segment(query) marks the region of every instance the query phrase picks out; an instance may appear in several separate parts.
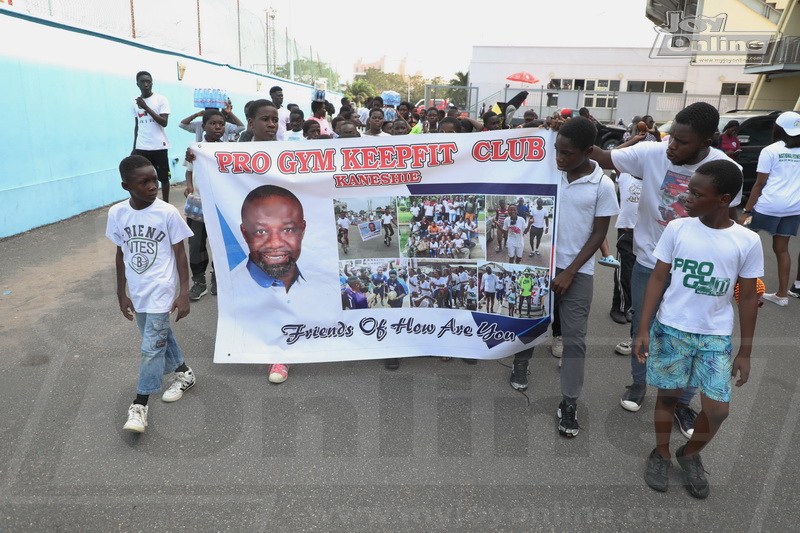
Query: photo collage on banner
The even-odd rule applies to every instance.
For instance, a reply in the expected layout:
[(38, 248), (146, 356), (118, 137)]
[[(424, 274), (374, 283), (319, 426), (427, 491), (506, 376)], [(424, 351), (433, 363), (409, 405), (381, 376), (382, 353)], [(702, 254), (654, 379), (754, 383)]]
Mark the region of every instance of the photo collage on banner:
[(508, 195), (458, 194), (394, 197), (338, 198), (333, 200), (333, 211), (336, 223), (343, 310), (371, 308), (439, 308), (472, 310), (518, 318), (540, 318), (548, 315), (552, 233), (550, 229), (554, 221), (555, 196)]
[(547, 147), (553, 132), (508, 132), (493, 133), (494, 137), (434, 135), (410, 139), (352, 139), (309, 144), (275, 143), (196, 145), (196, 167), (217, 277), (219, 310), (215, 362), (231, 363), (308, 362), (386, 357), (452, 354), (454, 348), (487, 360), (506, 356), (546, 339), (550, 318), (550, 288), (558, 183)]

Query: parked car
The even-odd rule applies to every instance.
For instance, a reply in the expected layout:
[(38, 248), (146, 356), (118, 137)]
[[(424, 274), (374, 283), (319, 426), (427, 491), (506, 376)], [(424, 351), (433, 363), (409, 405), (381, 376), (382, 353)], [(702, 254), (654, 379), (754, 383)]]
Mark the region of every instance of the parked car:
[[(756, 169), (759, 155), (762, 149), (772, 143), (772, 133), (776, 119), (784, 111), (776, 110), (735, 110), (720, 115), (720, 121), (718, 127), (720, 131), (730, 120), (737, 120), (740, 124), (737, 134), (741, 143), (741, 150), (736, 161), (742, 166), (744, 179), (743, 188), (744, 197), (748, 197), (756, 180)], [(659, 127), (663, 137), (669, 134), (672, 123), (670, 120)]]
[(444, 99), (429, 99), (427, 102), (427, 106), (425, 99), (420, 99), (414, 106), (417, 113), (422, 113), (431, 107), (436, 107), (437, 109), (446, 110), (448, 100)]
[[(623, 134), (628, 130), (624, 127), (613, 125), (607, 125), (597, 121), (598, 133), (594, 144), (602, 149), (609, 150), (613, 149), (618, 145), (622, 143)], [(511, 127), (516, 127), (524, 123), (524, 118), (518, 110), (511, 122)], [(576, 117), (580, 114), (577, 109), (571, 109), (572, 116)]]

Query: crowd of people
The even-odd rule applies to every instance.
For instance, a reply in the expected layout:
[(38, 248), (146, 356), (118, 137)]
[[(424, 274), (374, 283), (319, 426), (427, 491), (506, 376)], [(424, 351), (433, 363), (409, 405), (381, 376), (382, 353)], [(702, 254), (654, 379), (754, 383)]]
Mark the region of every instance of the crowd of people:
[[(374, 267), (370, 260), (354, 260), (340, 262), (340, 287), (343, 297), (343, 309), (408, 307), (415, 308), (437, 308), (477, 310), (478, 294), (476, 269), (470, 265), (427, 263), (415, 260), (409, 263), (418, 266), (411, 266), (403, 259), (399, 264), (391, 260)], [(364, 296), (353, 295), (354, 291)]]
[[(494, 272), (491, 266), (485, 268), (480, 276), (480, 292), (479, 309), (484, 310), (489, 313), (506, 314), (510, 317), (525, 318), (536, 318), (545, 316), (548, 307), (546, 298), (549, 293), (549, 281), (546, 269), (534, 269), (526, 268), (520, 272), (511, 270), (506, 272), (496, 265)], [(505, 305), (506, 311), (501, 310)]]
[[(593, 290), (594, 256), (603, 245), (612, 217), (619, 215), (618, 191), (603, 169), (630, 175), (641, 187), (626, 187), (622, 203), (637, 204), (635, 216), (627, 216), (617, 228), (619, 237), (629, 239), (633, 250), (622, 258), (620, 286), (626, 303), (615, 309), (631, 326), (631, 340), (616, 347), (630, 355), (632, 382), (619, 400), (623, 409), (634, 412), (642, 408), (648, 384), (658, 390), (654, 411), (655, 447), (645, 459), (645, 483), (656, 491), (667, 491), (673, 453), (669, 445), (674, 419), (687, 441), (674, 452), (690, 495), (705, 499), (710, 491), (700, 454), (717, 433), (729, 412), (732, 382), (738, 387), (747, 382), (759, 299), (757, 280), (763, 273), (763, 252), (756, 230), (770, 233), (778, 262), (779, 288), (762, 299), (785, 308), (789, 296), (800, 296), (800, 280), (789, 290), (788, 239), (797, 234), (800, 218), (800, 114), (786, 111), (776, 120), (775, 143), (763, 151), (758, 163), (758, 182), (739, 216), (743, 184), (741, 166), (731, 159), (737, 147), (725, 138), (727, 150), (714, 148), (720, 113), (711, 105), (697, 101), (676, 114), (666, 142), (648, 120), (618, 148), (606, 151), (594, 146), (597, 130), (592, 117), (557, 114), (546, 119), (543, 126), (556, 131), (555, 164), (562, 182), (558, 208), (569, 215), (559, 217), (555, 270), (550, 279), (496, 275), (489, 266), (481, 275), (462, 266), (440, 266), (341, 273), (345, 310), (409, 301), (409, 306), (476, 309), (479, 304), (494, 313), (499, 300), (513, 298), (513, 312), (545, 295), (554, 294), (552, 354), (560, 358), (561, 399), (556, 411), (558, 434), (571, 439), (579, 435), (577, 411), (585, 377), (586, 335)], [(176, 402), (196, 381), (171, 334), (168, 312), (175, 310), (179, 320), (189, 313), (190, 288), (183, 240), (197, 238), (171, 206), (157, 199), (158, 181), (169, 184), (159, 152), (169, 145), (163, 132), (170, 111), (165, 99), (152, 93), (152, 78), (145, 72), (136, 75), (141, 94), (133, 103), (137, 123), (133, 154), (121, 163), (122, 186), (132, 198), (111, 208), (107, 234), (117, 245), (118, 300), (124, 317), (136, 321), (143, 336), (139, 386), (124, 429), (140, 432), (147, 426), (147, 397), (161, 390), (161, 375), (174, 371), (176, 377), (161, 399)], [(302, 133), (305, 139), (326, 138), (366, 136), (495, 130), (503, 127), (503, 117), (486, 111), (481, 122), (460, 117), (459, 111), (431, 109), (417, 117), (408, 103), (390, 109), (377, 97), (359, 110), (344, 99), (338, 114), (328, 102), (312, 102), (309, 121), (296, 109), (283, 109), (280, 87), (270, 90), (272, 100), (255, 100), (244, 107), (248, 126), (238, 134), (240, 141), (271, 141)], [(163, 277), (142, 276), (132, 265), (131, 249), (124, 245), (131, 228), (151, 224), (169, 236), (157, 256)], [(215, 143), (241, 126), (227, 127), (231, 111), (206, 110), (202, 116), (203, 139)], [(452, 224), (454, 198), (448, 215), (444, 202), (418, 205), (430, 244), (431, 224)], [(522, 253), (511, 237), (512, 224), (524, 236), (529, 223), (510, 222), (524, 217), (511, 205), (503, 222), (510, 263), (518, 263)], [(533, 348), (515, 354), (510, 383), (517, 390), (526, 390)], [(736, 289), (741, 339), (735, 356), (732, 343), (735, 317), (731, 303)], [(272, 365), (269, 381), (285, 381), (287, 365)], [(694, 411), (689, 403), (699, 391), (701, 412)], [(190, 245), (192, 276), (198, 263)], [(522, 295), (524, 278), (531, 294)], [(733, 126), (724, 128), (730, 138)]]

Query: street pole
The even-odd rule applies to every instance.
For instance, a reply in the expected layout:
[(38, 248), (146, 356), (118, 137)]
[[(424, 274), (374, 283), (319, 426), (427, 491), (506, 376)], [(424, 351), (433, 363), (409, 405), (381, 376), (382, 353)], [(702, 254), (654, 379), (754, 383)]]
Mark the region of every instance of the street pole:
[(239, 0), (237, 0), (236, 4), (237, 14), (237, 29), (238, 51), (238, 64), (240, 68), (242, 65), (242, 57), (241, 34), (241, 29), (240, 4)]

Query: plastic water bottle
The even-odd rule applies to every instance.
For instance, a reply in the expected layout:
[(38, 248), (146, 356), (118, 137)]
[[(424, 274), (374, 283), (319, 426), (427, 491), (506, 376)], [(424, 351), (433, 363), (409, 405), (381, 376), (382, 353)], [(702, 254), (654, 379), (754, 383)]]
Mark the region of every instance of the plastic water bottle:
[(204, 219), (203, 215), (201, 197), (198, 195), (188, 194), (184, 208), (185, 217), (202, 222)]

